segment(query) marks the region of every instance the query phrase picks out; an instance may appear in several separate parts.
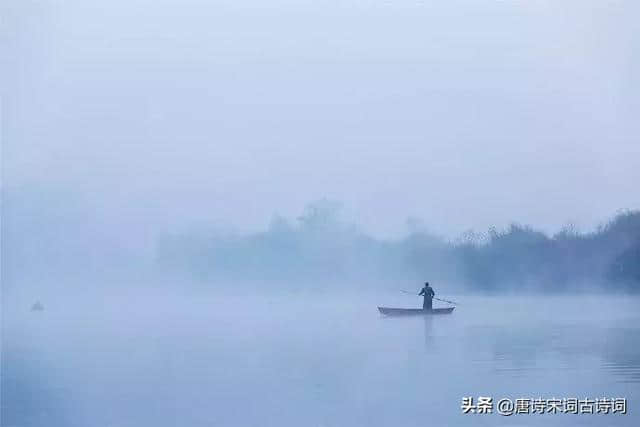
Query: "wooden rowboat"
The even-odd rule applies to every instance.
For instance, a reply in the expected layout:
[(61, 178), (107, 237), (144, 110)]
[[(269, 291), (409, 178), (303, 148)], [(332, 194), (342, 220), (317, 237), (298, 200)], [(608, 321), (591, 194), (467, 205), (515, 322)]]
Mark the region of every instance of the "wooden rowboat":
[(428, 315), (451, 314), (455, 307), (443, 308), (439, 308), (428, 310), (416, 308), (415, 309), (407, 308), (400, 308), (378, 307), (379, 313), (389, 316), (405, 316)]

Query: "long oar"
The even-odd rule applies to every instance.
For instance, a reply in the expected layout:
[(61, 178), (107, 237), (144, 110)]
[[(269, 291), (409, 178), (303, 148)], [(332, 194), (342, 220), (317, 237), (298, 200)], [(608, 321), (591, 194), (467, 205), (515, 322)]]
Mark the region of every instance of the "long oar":
[(456, 302), (443, 299), (437, 298), (438, 297), (434, 297), (432, 298), (443, 302), (444, 302), (456, 305), (460, 305), (460, 304)]
[[(460, 304), (456, 302), (443, 299), (442, 299), (435, 297), (431, 297), (434, 299), (444, 302), (456, 305), (460, 305)], [(411, 295), (417, 295), (414, 293), (403, 290), (400, 291)]]

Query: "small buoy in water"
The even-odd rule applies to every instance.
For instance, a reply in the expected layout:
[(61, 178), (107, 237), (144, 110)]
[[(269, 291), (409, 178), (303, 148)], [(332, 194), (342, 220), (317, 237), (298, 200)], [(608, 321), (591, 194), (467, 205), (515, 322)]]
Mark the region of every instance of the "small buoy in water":
[(42, 311), (44, 310), (44, 306), (38, 301), (37, 301), (32, 305), (31, 310), (32, 311)]

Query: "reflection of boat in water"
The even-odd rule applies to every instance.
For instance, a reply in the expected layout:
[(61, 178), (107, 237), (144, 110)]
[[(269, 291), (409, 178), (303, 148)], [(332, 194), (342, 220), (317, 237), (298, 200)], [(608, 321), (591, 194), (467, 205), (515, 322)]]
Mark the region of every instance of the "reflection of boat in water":
[(392, 316), (400, 316), (423, 315), (430, 315), (449, 314), (453, 311), (455, 307), (442, 308), (430, 309), (422, 309), (400, 308), (378, 307), (379, 312), (385, 315)]
[(38, 301), (32, 305), (31, 310), (32, 311), (42, 311), (44, 310), (44, 306)]

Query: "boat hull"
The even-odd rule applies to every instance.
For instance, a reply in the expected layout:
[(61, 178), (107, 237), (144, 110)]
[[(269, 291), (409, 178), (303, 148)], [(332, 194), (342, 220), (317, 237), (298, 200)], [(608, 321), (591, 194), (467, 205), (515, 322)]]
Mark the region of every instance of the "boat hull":
[(427, 309), (414, 309), (400, 308), (378, 307), (379, 313), (389, 316), (401, 316), (432, 315), (449, 314), (453, 311), (455, 307), (443, 308), (438, 308), (429, 310)]

